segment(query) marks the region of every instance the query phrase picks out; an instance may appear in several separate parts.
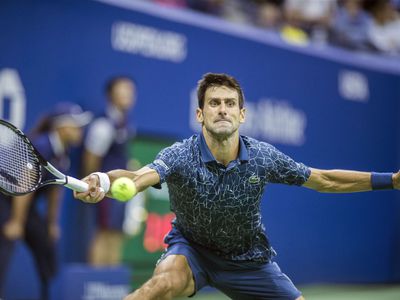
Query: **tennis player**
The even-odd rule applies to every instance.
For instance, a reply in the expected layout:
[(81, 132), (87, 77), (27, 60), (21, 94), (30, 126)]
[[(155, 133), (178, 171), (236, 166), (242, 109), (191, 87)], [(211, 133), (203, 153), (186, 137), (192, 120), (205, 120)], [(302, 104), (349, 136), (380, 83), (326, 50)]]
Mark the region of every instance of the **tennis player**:
[(239, 134), (239, 127), (245, 120), (244, 95), (236, 79), (228, 75), (207, 73), (198, 83), (198, 98), (197, 119), (202, 125), (202, 132), (162, 150), (151, 164), (135, 172), (116, 170), (105, 173), (94, 173), (84, 179), (90, 186), (89, 192), (74, 194), (80, 200), (95, 203), (105, 197), (98, 187), (108, 190), (110, 182), (121, 176), (127, 176), (133, 179), (139, 192), (150, 186), (160, 187), (160, 183), (167, 182), (172, 210), (176, 215), (172, 229), (164, 240), (168, 247), (158, 262), (153, 275), (143, 286), (127, 296), (124, 300), (145, 299), (171, 299), (178, 296), (192, 296), (206, 285), (215, 287), (233, 299), (276, 299), (299, 300), (304, 299), (301, 293), (273, 260), (275, 253), (267, 237), (261, 220), (260, 203), (266, 183), (279, 183), (302, 186), (321, 192), (357, 192), (375, 189), (400, 189), (400, 173), (373, 173), (339, 170), (325, 170), (310, 168), (290, 158), (269, 144)]

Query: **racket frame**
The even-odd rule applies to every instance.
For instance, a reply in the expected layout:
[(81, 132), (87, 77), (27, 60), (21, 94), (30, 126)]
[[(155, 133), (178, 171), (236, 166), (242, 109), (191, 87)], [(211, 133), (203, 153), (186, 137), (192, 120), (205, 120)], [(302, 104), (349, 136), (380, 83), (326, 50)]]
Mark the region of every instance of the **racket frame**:
[[(48, 185), (52, 184), (63, 185), (71, 189), (79, 192), (83, 192), (88, 190), (88, 184), (82, 181), (70, 176), (65, 175), (61, 172), (44, 158), (40, 153), (34, 146), (27, 136), (18, 128), (12, 124), (0, 118), (0, 126), (2, 125), (7, 127), (17, 134), (21, 138), (22, 138), (30, 150), (34, 153), (39, 163), (37, 184), (28, 191), (19, 193), (20, 192), (10, 192), (0, 187), (0, 191), (8, 195), (15, 196), (24, 195), (33, 192), (42, 187)], [(42, 182), (43, 175), (42, 171), (42, 167), (43, 167), (52, 174), (56, 177)]]

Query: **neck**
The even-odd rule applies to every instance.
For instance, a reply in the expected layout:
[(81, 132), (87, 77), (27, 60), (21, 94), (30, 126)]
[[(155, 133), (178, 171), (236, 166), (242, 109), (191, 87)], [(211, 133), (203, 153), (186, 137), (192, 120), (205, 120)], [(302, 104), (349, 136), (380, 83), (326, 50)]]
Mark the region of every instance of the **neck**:
[(119, 122), (125, 119), (125, 112), (117, 107), (117, 106), (111, 103), (107, 106), (106, 113), (113, 121)]
[(204, 136), (207, 145), (216, 160), (226, 166), (233, 160), (234, 160), (238, 157), (239, 149), (239, 135), (238, 131), (228, 137), (220, 138), (216, 137), (206, 130), (204, 126), (203, 127), (202, 132)]

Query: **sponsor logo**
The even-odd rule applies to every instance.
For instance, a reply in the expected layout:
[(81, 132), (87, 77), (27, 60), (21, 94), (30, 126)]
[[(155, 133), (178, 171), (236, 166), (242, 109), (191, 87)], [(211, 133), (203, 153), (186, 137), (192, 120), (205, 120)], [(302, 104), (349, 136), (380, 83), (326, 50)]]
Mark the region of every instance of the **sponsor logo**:
[(160, 159), (156, 159), (154, 162), (154, 164), (157, 164), (163, 167), (166, 171), (170, 169), (169, 168), (165, 162)]
[(253, 176), (249, 177), (249, 180), (248, 180), (250, 184), (258, 184), (260, 182), (260, 178), (256, 175), (251, 175)]
[(246, 120), (241, 129), (242, 133), (250, 136), (254, 136), (270, 142), (279, 143), (289, 145), (300, 146), (304, 144), (305, 140), (305, 131), (307, 123), (306, 114), (301, 110), (294, 108), (289, 102), (282, 100), (262, 99), (257, 102), (247, 102), (246, 107), (247, 111)]
[(344, 99), (352, 101), (361, 102), (368, 102), (369, 96), (369, 89), (368, 80), (366, 76), (360, 72), (344, 70), (339, 73), (338, 82), (339, 93)]
[(115, 300), (124, 298), (128, 294), (130, 289), (129, 285), (121, 284), (111, 284), (100, 282), (94, 282), (96, 281), (90, 282), (90, 281), (85, 283), (84, 288), (84, 294), (82, 295), (82, 299), (87, 300)]
[(176, 32), (160, 30), (156, 28), (125, 22), (117, 22), (112, 25), (111, 38), (111, 43), (114, 50), (156, 59), (170, 61), (175, 63), (179, 63), (185, 60), (187, 56), (187, 39), (185, 35)]

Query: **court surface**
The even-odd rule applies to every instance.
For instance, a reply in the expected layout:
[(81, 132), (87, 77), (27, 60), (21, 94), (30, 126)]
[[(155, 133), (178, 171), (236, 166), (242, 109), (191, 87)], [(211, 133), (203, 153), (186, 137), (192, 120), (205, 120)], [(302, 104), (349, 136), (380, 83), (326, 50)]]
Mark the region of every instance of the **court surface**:
[[(319, 285), (317, 286), (298, 286), (307, 300), (378, 300), (400, 300), (400, 285), (323, 285)], [(218, 292), (204, 291), (206, 292), (201, 292), (192, 299), (197, 300), (225, 300), (229, 298)], [(185, 300), (189, 298), (181, 298)]]

